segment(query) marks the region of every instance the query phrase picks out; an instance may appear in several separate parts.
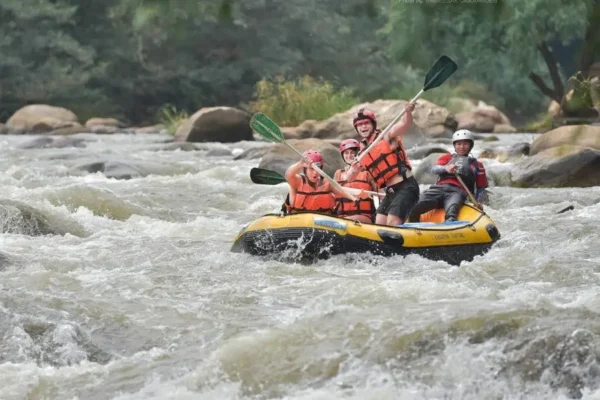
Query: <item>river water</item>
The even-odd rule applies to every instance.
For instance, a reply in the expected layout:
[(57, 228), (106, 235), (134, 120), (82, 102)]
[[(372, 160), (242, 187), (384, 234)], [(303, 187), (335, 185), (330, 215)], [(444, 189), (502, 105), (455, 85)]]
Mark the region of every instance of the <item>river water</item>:
[[(53, 234), (35, 235), (38, 226), (5, 211), (0, 217), (0, 399), (335, 399), (600, 399), (600, 295), (600, 251), (599, 240), (600, 188), (526, 189), (494, 187), (487, 213), (496, 221), (503, 238), (485, 255), (456, 267), (415, 256), (385, 258), (344, 254), (309, 266), (230, 253), (233, 238), (247, 221), (278, 209), (286, 192), (286, 185), (262, 186), (251, 184), (249, 171), (259, 160), (233, 161), (232, 155), (261, 143), (207, 144), (202, 151), (165, 150), (164, 135), (77, 135), (85, 146), (56, 149), (22, 149), (32, 136), (0, 136), (0, 203), (30, 208)], [(128, 180), (108, 179), (101, 173), (84, 173), (74, 168), (101, 159), (154, 167), (152, 175)], [(505, 146), (521, 141), (526, 135), (509, 135), (496, 145)], [(511, 167), (486, 161), (488, 169)], [(569, 204), (575, 209), (558, 215)]]

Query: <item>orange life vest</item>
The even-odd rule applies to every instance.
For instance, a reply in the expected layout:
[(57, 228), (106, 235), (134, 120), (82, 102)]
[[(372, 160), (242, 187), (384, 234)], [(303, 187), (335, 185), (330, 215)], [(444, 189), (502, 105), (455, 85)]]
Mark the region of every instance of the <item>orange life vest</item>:
[[(373, 200), (371, 198), (365, 199), (359, 199), (355, 202), (343, 196), (336, 196), (336, 201), (338, 202), (337, 215), (341, 217), (356, 215), (365, 215), (372, 219), (375, 213), (375, 208)], [(344, 171), (340, 169), (336, 171), (334, 178), (341, 186), (346, 187), (370, 191), (373, 190), (367, 171), (360, 172), (353, 181), (342, 180), (342, 175)]]
[(302, 182), (299, 188), (296, 189), (296, 193), (291, 206), (290, 213), (307, 212), (314, 212), (331, 214), (335, 206), (335, 200), (330, 190), (330, 185), (328, 181), (322, 179), (316, 188), (312, 187), (308, 182), (305, 176), (301, 176)]
[[(406, 170), (413, 170), (401, 141), (398, 141), (398, 148), (393, 150), (387, 140), (381, 139), (360, 161), (361, 165), (372, 175), (379, 188), (386, 186), (386, 181), (397, 175), (401, 175), (406, 180)], [(361, 150), (365, 149), (363, 144)]]

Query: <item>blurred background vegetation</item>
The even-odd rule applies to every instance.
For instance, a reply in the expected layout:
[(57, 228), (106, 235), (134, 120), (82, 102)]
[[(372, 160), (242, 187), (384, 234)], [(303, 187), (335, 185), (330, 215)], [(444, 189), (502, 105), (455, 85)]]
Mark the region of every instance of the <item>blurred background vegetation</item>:
[[(101, 0), (1, 0), (0, 5), (0, 121), (6, 120), (15, 110), (27, 104), (42, 103), (71, 108), (82, 119), (94, 116), (110, 116), (136, 124), (166, 121), (173, 124), (204, 106), (228, 105), (266, 112), (282, 123), (294, 125), (308, 118), (323, 119), (354, 104), (381, 98), (410, 99), (422, 86), (424, 73), (441, 54), (447, 54), (459, 64), (459, 71), (447, 84), (424, 97), (457, 113), (455, 97), (481, 100), (500, 108), (519, 126), (544, 119), (550, 100), (556, 100), (570, 116), (584, 114), (594, 105), (589, 77), (594, 62), (600, 61), (600, 0), (499, 0), (494, 3), (415, 4), (404, 0)], [(571, 89), (573, 101), (569, 103), (564, 98)]]

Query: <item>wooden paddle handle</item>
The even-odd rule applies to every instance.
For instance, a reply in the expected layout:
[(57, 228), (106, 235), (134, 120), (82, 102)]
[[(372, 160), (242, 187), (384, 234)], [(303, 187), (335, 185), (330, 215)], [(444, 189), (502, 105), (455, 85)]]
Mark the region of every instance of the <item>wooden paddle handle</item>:
[(480, 208), (476, 206), (479, 204), (474, 197), (469, 189), (465, 184), (461, 177), (457, 174), (455, 174), (455, 176), (466, 191), (470, 200), (477, 209), (479, 209)]

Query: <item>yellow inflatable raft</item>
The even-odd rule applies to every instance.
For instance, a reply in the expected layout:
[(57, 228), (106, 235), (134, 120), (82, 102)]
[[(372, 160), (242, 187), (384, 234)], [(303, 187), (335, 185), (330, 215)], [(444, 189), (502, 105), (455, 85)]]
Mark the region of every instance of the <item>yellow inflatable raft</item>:
[(255, 220), (242, 229), (235, 239), (231, 251), (236, 252), (245, 252), (256, 255), (287, 256), (306, 259), (326, 258), (332, 255), (347, 253), (369, 253), (386, 256), (395, 255), (418, 254), (434, 260), (442, 260), (457, 266), (463, 261), (471, 261), (476, 255), (485, 254), (501, 236), (495, 224), (488, 215), (469, 205), (463, 205), (456, 222), (444, 223), (444, 210), (435, 210), (422, 216), (420, 223), (409, 223), (395, 227), (372, 224), (366, 224), (340, 218), (312, 213), (288, 215), (269, 214)]

